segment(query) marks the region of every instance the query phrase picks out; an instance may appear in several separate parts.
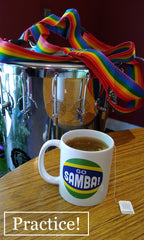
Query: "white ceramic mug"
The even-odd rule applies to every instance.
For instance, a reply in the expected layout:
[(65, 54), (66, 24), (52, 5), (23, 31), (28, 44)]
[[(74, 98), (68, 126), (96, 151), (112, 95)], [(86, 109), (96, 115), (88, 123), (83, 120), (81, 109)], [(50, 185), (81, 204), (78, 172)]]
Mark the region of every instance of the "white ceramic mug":
[[(53, 184), (59, 184), (59, 191), (61, 196), (67, 201), (75, 205), (82, 206), (90, 206), (98, 204), (102, 202), (105, 198), (107, 194), (111, 165), (114, 143), (113, 139), (108, 135), (102, 132), (94, 130), (86, 129), (77, 129), (65, 133), (61, 138), (61, 140), (48, 140), (42, 147), (39, 154), (38, 163), (39, 172), (42, 178), (46, 181)], [(78, 150), (70, 147), (65, 143), (70, 139), (72, 139), (76, 137), (89, 137), (99, 139), (106, 143), (109, 146), (106, 149), (98, 151), (88, 151)], [(56, 177), (49, 175), (44, 166), (44, 156), (46, 149), (51, 146), (55, 146), (60, 148), (60, 176)]]

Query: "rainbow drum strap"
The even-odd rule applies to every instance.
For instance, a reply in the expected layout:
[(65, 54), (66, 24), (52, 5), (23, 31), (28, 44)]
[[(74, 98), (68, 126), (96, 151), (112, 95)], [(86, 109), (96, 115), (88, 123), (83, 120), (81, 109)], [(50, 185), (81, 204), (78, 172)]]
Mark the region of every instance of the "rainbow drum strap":
[[(135, 47), (134, 43), (130, 41), (122, 43), (114, 47), (101, 42), (88, 32), (81, 33), (80, 19), (78, 13), (75, 9), (68, 9), (61, 18), (57, 17), (56, 15), (52, 14), (33, 25), (24, 32), (20, 38), (24, 40), (28, 43), (31, 39), (35, 44), (35, 48), (30, 48), (22, 47), (14, 44), (4, 39), (0, 39), (0, 61), (8, 63), (21, 61), (22, 62), (27, 61), (40, 62), (61, 62), (79, 60), (83, 62), (90, 70), (94, 78), (98, 78), (100, 82), (105, 90), (108, 99), (111, 105), (118, 111), (122, 113), (128, 113), (136, 110), (143, 106), (144, 102), (144, 84), (141, 64), (137, 59), (135, 53)], [(48, 42), (48, 38), (51, 32), (55, 33), (62, 37), (66, 36), (69, 43), (70, 47), (62, 47), (54, 45)], [(109, 89), (111, 89), (119, 99), (127, 103), (126, 106), (121, 106), (113, 102), (109, 96)], [(65, 55), (57, 55), (55, 54), (60, 51), (64, 51)], [(124, 65), (126, 70), (124, 71), (119, 67)]]

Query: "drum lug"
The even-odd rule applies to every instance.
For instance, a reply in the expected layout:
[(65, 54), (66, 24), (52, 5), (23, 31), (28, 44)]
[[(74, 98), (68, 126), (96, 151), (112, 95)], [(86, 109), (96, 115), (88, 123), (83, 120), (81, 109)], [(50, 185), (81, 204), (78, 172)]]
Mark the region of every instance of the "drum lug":
[(117, 97), (113, 91), (114, 90), (110, 89), (109, 90), (108, 94), (110, 99), (116, 104), (117, 104)]
[(22, 75), (20, 76), (22, 80), (23, 86), (23, 96), (18, 99), (17, 104), (18, 106), (20, 102), (20, 100), (22, 100), (22, 104), (23, 106), (21, 111), (20, 112), (21, 114), (19, 115), (23, 114), (24, 116), (24, 120), (27, 120), (32, 114), (32, 102), (37, 110), (38, 107), (36, 101), (31, 97), (29, 92), (29, 90), (27, 95), (27, 87), (26, 83), (27, 81), (29, 86), (29, 79), (28, 79), (26, 75), (25, 77), (25, 73), (24, 71), (20, 74)]

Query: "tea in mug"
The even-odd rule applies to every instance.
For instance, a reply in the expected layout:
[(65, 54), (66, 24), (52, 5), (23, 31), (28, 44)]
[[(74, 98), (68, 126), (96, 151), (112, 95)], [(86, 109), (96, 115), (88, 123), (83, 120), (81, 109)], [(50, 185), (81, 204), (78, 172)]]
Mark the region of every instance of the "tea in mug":
[(100, 151), (105, 149), (109, 147), (108, 146), (106, 143), (101, 140), (93, 138), (87, 137), (76, 137), (72, 139), (71, 139), (66, 142), (67, 145), (71, 147), (79, 150), (88, 151)]

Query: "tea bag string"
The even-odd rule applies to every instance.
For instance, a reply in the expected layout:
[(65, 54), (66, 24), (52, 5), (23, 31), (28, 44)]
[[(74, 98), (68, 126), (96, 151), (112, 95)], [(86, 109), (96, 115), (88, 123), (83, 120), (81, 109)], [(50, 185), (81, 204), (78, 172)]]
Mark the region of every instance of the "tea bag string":
[(120, 210), (122, 214), (135, 214), (135, 212), (133, 208), (133, 206), (131, 202), (132, 201), (122, 200), (117, 201), (116, 197), (116, 193), (117, 177), (117, 168), (116, 153), (116, 146), (114, 146), (114, 199), (115, 203), (119, 205)]
[(114, 200), (117, 205), (119, 203), (116, 198), (116, 192), (117, 178), (117, 168), (116, 155), (116, 146), (114, 146)]

